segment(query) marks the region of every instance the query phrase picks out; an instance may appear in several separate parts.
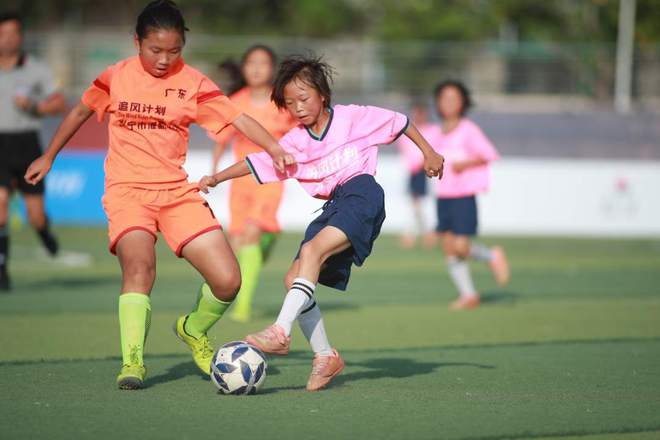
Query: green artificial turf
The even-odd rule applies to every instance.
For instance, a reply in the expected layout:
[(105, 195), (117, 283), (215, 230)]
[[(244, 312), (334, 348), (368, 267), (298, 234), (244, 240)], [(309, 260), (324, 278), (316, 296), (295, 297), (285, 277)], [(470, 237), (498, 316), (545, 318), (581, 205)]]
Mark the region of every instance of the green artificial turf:
[[(382, 236), (364, 267), (355, 270), (348, 293), (337, 293), (321, 287), (317, 294), (332, 342), (344, 356), (347, 368), (328, 390), (310, 394), (303, 389), (312, 363), (306, 343), (298, 330), (294, 334), (293, 351), (287, 358), (270, 358), (267, 381), (259, 396), (240, 397), (216, 395), (210, 382), (198, 374), (186, 349), (170, 332), (173, 320), (192, 306), (200, 278), (184, 261), (174, 258), (161, 242), (158, 246), (158, 277), (152, 298), (153, 320), (147, 347), (147, 389), (136, 392), (116, 391), (114, 381), (120, 365), (116, 302), (120, 276), (116, 259), (107, 253), (104, 229), (59, 229), (64, 249), (92, 256), (90, 267), (73, 268), (38, 257), (36, 240), (28, 229), (13, 232), (11, 269), (14, 290), (0, 299), (0, 438), (64, 438), (281, 439), (299, 438), (456, 439), (559, 438), (593, 440), (660, 439), (660, 240), (601, 240), (545, 238), (484, 238), (485, 243), (502, 243), (508, 251), (513, 269), (512, 283), (504, 289), (495, 286), (486, 267), (473, 264), (475, 280), (484, 297), (484, 307), (470, 312), (449, 312), (447, 306), (454, 296), (439, 250), (399, 250), (396, 237)], [(268, 324), (275, 317), (284, 294), (281, 281), (301, 236), (291, 233), (280, 238), (271, 261), (267, 263), (256, 299), (254, 322), (242, 325), (224, 319), (211, 331), (211, 338), (218, 344), (237, 339)]]

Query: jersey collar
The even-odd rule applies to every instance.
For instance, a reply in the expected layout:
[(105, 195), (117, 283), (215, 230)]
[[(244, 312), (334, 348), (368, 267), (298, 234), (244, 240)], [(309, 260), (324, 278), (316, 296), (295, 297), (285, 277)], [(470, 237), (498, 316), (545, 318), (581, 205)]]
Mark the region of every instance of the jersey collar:
[(326, 136), (333, 120), (334, 111), (332, 107), (328, 107), (329, 114), (329, 118), (324, 129), (320, 136), (315, 134), (309, 127), (305, 126), (306, 129), (309, 135), (313, 139), (318, 141), (322, 141)]

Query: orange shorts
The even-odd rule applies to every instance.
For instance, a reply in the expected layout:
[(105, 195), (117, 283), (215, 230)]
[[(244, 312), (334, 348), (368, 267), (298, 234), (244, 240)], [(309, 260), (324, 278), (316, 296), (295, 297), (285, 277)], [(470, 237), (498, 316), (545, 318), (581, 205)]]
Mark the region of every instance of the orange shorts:
[(229, 233), (233, 235), (240, 234), (244, 231), (246, 224), (250, 223), (258, 226), (264, 232), (279, 232), (281, 228), (277, 219), (277, 214), (283, 194), (283, 184), (279, 182), (260, 184), (252, 176), (248, 175), (231, 181), (230, 195), (229, 200), (231, 219)]
[(222, 228), (214, 216), (206, 201), (200, 196), (196, 184), (187, 184), (172, 189), (152, 190), (136, 188), (124, 185), (114, 185), (107, 189), (103, 197), (103, 205), (108, 220), (110, 245), (108, 250), (115, 255), (117, 242), (127, 233), (133, 230), (145, 230), (157, 238), (156, 232), (160, 231), (170, 248), (180, 257), (184, 246), (197, 237), (207, 232)]

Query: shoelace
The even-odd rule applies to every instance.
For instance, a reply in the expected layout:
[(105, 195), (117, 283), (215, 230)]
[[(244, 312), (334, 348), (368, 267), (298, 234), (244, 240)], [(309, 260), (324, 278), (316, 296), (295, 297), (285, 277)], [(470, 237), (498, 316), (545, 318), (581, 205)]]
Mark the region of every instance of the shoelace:
[(329, 361), (328, 357), (323, 357), (319, 358), (318, 362), (313, 363), (313, 366), (311, 374), (314, 375), (318, 375), (320, 374), (322, 369), (326, 367)]
[(211, 348), (207, 338), (205, 338), (202, 342), (201, 347), (197, 347), (196, 351), (202, 355), (204, 357), (211, 355), (212, 355), (212, 348)]

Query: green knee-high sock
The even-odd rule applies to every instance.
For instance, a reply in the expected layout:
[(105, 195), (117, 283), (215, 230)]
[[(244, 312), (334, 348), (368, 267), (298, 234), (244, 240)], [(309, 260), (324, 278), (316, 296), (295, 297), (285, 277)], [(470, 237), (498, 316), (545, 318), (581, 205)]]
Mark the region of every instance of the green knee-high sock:
[(213, 294), (210, 287), (207, 283), (203, 283), (198, 294), (197, 302), (193, 311), (189, 314), (185, 324), (185, 332), (194, 337), (198, 338), (205, 334), (223, 315), (231, 303), (219, 300)]
[(261, 236), (259, 245), (261, 249), (263, 258), (261, 259), (264, 263), (268, 260), (271, 254), (279, 235), (278, 233), (264, 232)]
[(258, 245), (249, 245), (240, 249), (238, 253), (238, 258), (242, 279), (241, 288), (239, 292), (234, 306), (233, 313), (237, 318), (248, 318), (251, 311), (252, 298), (258, 284), (260, 272), (262, 267), (263, 260), (262, 248)]
[(143, 360), (144, 347), (150, 325), (151, 317), (151, 313), (150, 298), (146, 294), (130, 292), (121, 294), (119, 298), (119, 316), (122, 354), (123, 364), (138, 365), (143, 365)]

